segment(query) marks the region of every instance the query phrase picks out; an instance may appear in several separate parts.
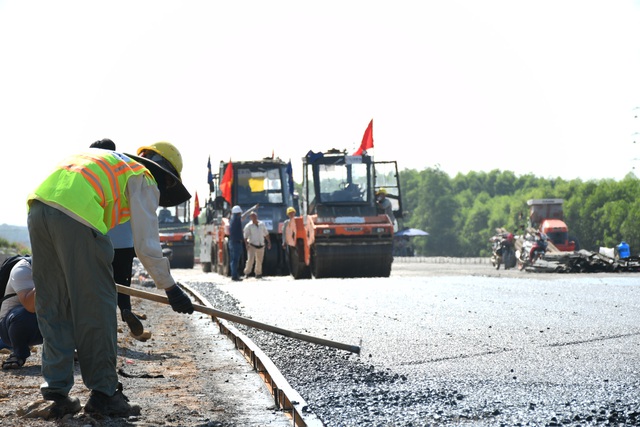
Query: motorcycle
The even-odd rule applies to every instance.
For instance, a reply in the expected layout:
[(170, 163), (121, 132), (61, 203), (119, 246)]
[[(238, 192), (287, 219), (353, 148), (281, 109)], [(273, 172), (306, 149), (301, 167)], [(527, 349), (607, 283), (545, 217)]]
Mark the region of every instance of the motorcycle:
[(534, 264), (538, 259), (543, 259), (548, 245), (546, 239), (547, 238), (539, 233), (535, 236), (528, 235), (523, 242), (522, 247), (517, 254), (517, 261), (518, 269), (522, 270)]
[(507, 236), (495, 236), (491, 239), (492, 243), (492, 249), (491, 264), (499, 271), (501, 264), (504, 264), (504, 269), (506, 270), (516, 266), (516, 257), (514, 247), (514, 240), (513, 236), (510, 232)]

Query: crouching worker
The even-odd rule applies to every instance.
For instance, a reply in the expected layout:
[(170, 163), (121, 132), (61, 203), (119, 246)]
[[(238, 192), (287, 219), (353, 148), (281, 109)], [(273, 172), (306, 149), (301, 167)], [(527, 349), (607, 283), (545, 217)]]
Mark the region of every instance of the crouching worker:
[(81, 411), (79, 398), (68, 396), (74, 382), (73, 360), (76, 348), (83, 384), (92, 391), (84, 407), (85, 413), (116, 417), (125, 417), (140, 414), (140, 406), (130, 403), (123, 393), (117, 372), (117, 293), (113, 277), (112, 263), (114, 250), (107, 232), (119, 224), (130, 220), (136, 254), (154, 281), (157, 288), (165, 290), (171, 307), (178, 313), (194, 313), (193, 303), (171, 276), (168, 259), (162, 256), (156, 212), (158, 206), (175, 206), (192, 197), (181, 182), (182, 159), (178, 150), (166, 141), (139, 148), (136, 156), (97, 148), (64, 159), (28, 197), (28, 226), (32, 250), (33, 278), (37, 292), (36, 311), (43, 338), (42, 371), (44, 382), (41, 386), (43, 399), (52, 401), (49, 418), (58, 418)]
[(10, 355), (2, 364), (2, 369), (18, 369), (22, 367), (29, 356), (31, 346), (43, 344), (43, 342), (35, 312), (35, 298), (36, 294), (32, 277), (31, 258), (25, 257), (14, 265), (10, 273), (6, 288), (5, 295), (15, 295), (3, 301), (0, 310), (0, 338), (12, 351)]

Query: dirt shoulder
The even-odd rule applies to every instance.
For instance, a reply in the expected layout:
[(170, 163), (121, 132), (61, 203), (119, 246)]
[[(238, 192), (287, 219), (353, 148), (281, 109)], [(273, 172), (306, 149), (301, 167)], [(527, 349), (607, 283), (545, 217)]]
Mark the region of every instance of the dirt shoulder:
[[(118, 346), (118, 368), (125, 395), (133, 402), (142, 405), (142, 415), (127, 419), (115, 418), (96, 419), (81, 412), (72, 417), (56, 421), (47, 421), (40, 417), (47, 404), (41, 400), (39, 387), (42, 382), (41, 372), (41, 346), (37, 346), (23, 368), (15, 371), (0, 371), (2, 386), (0, 393), (0, 426), (23, 426), (32, 427), (56, 425), (73, 427), (88, 426), (284, 426), (291, 425), (284, 413), (277, 411), (272, 399), (261, 380), (225, 335), (221, 334), (210, 318), (203, 314), (181, 315), (172, 311), (169, 306), (132, 297), (133, 311), (147, 316), (143, 323), (153, 336), (144, 343), (131, 337), (125, 323), (119, 321)], [(75, 384), (71, 392), (85, 405), (90, 391), (83, 385), (78, 363), (75, 367)], [(152, 292), (159, 292), (154, 288), (137, 284), (132, 286)], [(4, 359), (8, 355), (0, 355)]]

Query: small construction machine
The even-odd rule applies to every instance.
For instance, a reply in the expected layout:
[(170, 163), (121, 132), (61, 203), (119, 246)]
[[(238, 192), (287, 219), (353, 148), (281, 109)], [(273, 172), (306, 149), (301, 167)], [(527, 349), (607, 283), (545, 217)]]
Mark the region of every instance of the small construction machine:
[[(398, 225), (396, 221), (402, 214), (399, 178), (396, 161), (376, 162), (368, 155), (353, 156), (334, 149), (323, 153), (309, 152), (303, 159), (303, 174), (302, 215), (295, 217), (295, 247), (289, 245), (289, 266), (294, 279), (336, 277), (386, 277), (390, 275), (393, 258), (393, 237)], [(376, 195), (383, 187), (387, 198), (391, 201), (395, 218), (391, 218), (379, 209), (376, 202)]]
[[(204, 207), (201, 224), (196, 226), (196, 239), (200, 248), (200, 262), (205, 273), (213, 271), (225, 276), (230, 276), (230, 253), (228, 245), (229, 233), (229, 223), (232, 206), (239, 205), (245, 214), (250, 210), (256, 210), (260, 221), (264, 222), (269, 232), (271, 244), (271, 249), (265, 249), (263, 264), (263, 276), (289, 274), (282, 245), (281, 235), (283, 223), (286, 218), (286, 208), (291, 207), (298, 208), (293, 192), (293, 181), (290, 164), (276, 158), (265, 158), (254, 161), (221, 162), (218, 174), (213, 175), (210, 184), (212, 192)], [(243, 216), (243, 227), (250, 220), (248, 216)], [(241, 263), (241, 269), (246, 259), (246, 252)]]
[(533, 199), (526, 201), (529, 208), (529, 226), (532, 228), (545, 234), (549, 243), (553, 245), (550, 249), (554, 247), (559, 251), (566, 252), (572, 252), (576, 250), (576, 241), (569, 236), (569, 230), (567, 225), (564, 221), (563, 204), (563, 199)]

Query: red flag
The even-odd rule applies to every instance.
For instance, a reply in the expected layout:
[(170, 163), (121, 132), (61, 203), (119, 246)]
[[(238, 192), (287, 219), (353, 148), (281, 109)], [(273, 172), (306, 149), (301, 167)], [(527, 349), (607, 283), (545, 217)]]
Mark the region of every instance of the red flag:
[(359, 148), (353, 155), (361, 155), (367, 152), (366, 150), (373, 148), (373, 133), (372, 135), (373, 129), (372, 130), (373, 122), (373, 118), (369, 124), (365, 131), (361, 144)]
[(222, 197), (231, 205), (231, 190), (233, 182), (233, 166), (231, 160), (230, 161), (225, 169), (225, 170), (220, 186)]
[(197, 191), (195, 194), (194, 208), (193, 215), (194, 221), (197, 221), (197, 219), (199, 216), (201, 211), (198, 198)]

